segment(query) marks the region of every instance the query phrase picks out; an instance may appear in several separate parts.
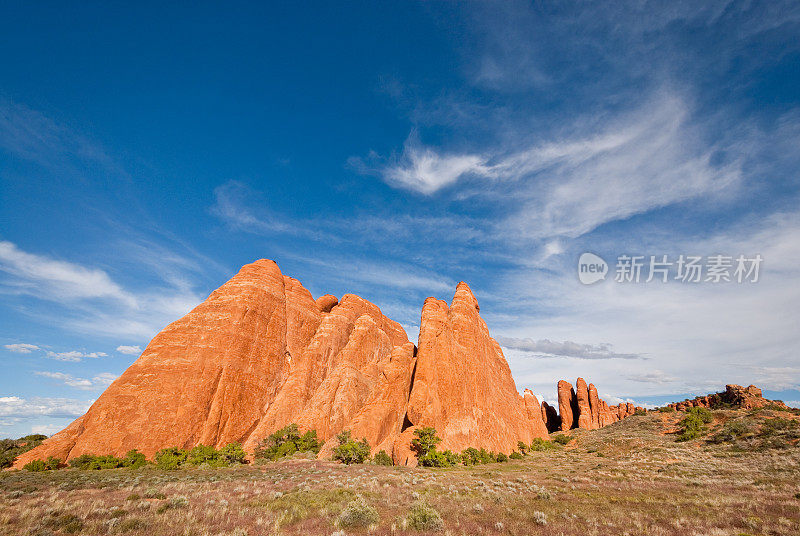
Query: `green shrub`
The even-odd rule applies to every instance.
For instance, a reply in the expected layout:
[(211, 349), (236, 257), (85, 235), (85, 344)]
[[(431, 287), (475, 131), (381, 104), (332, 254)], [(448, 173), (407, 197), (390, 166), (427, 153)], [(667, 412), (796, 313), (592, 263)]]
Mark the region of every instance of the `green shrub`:
[(521, 441), (518, 441), (517, 446), (519, 451), (523, 456), (526, 455), (529, 449), (528, 445)]
[(440, 531), (443, 527), (443, 521), (438, 511), (423, 501), (413, 504), (406, 519), (409, 528), (419, 531)]
[(388, 466), (392, 466), (393, 462), (392, 458), (387, 454), (385, 450), (380, 450), (373, 458), (373, 462), (377, 465)]
[(429, 467), (448, 467), (453, 465), (448, 458), (443, 452), (439, 452), (434, 449), (419, 457), (418, 462), (420, 466)]
[(120, 458), (110, 455), (98, 456), (90, 454), (84, 454), (74, 458), (69, 461), (69, 467), (81, 470), (93, 470), (123, 468), (139, 468), (147, 463), (145, 456), (141, 453), (134, 449), (128, 452), (125, 458)]
[(713, 443), (722, 443), (724, 442), (733, 443), (739, 440), (746, 439), (753, 436), (755, 432), (753, 426), (749, 421), (741, 420), (733, 420), (728, 422), (713, 436), (708, 440)]
[(254, 457), (258, 460), (277, 460), (284, 457), (293, 455), (298, 452), (312, 452), (317, 455), (321, 447), (315, 430), (310, 430), (301, 435), (299, 431), (298, 425), (293, 423), (275, 432), (261, 442), (255, 450)]
[(568, 435), (563, 434), (560, 434), (553, 436), (551, 441), (555, 443), (560, 445), (564, 445), (568, 444), (571, 439)]
[(642, 408), (634, 410), (634, 415), (637, 416), (642, 416), (647, 415), (647, 410), (645, 409), (640, 409)]
[(707, 432), (706, 424), (712, 422), (713, 418), (711, 411), (706, 408), (698, 407), (694, 407), (687, 410), (686, 415), (680, 422), (681, 429), (677, 437), (677, 441), (689, 441), (700, 437)]
[(125, 467), (136, 469), (140, 468), (146, 465), (147, 461), (145, 455), (136, 449), (131, 449), (133, 450), (128, 451), (125, 458)]
[(505, 453), (501, 452), (497, 454), (496, 461), (500, 463), (507, 462), (509, 458)]
[(154, 460), (156, 465), (159, 469), (170, 470), (176, 470), (187, 462), (188, 454), (186, 450), (175, 447), (169, 447), (158, 451), (155, 455)]
[[(551, 441), (540, 438), (535, 438), (529, 447), (529, 452), (539, 451), (543, 451), (552, 450), (558, 447)], [(569, 440), (569, 436), (555, 436), (561, 438), (566, 438), (566, 442), (570, 441)], [(558, 444), (566, 444), (564, 443), (560, 443), (560, 439)]]
[(442, 441), (438, 436), (434, 427), (424, 427), (414, 431), (414, 437), (411, 442), (411, 448), (417, 455), (418, 459), (423, 457), (430, 452), (435, 450), (437, 445)]
[(665, 406), (657, 408), (657, 411), (661, 413), (671, 413), (676, 411), (674, 407), (668, 406)]
[(518, 460), (519, 459), (524, 459), (524, 455), (519, 452), (515, 451), (513, 452), (512, 452), (510, 456), (509, 455), (510, 459)]
[(49, 437), (43, 434), (31, 434), (26, 436), (22, 437), (17, 440), (19, 442), (41, 442)]
[[(246, 463), (246, 454), (240, 443), (231, 443), (224, 446), (219, 452), (220, 459), (224, 465), (234, 465)], [(316, 432), (313, 433), (315, 443), (316, 441)]]
[(186, 457), (186, 464), (198, 466), (203, 464), (207, 464), (213, 466), (219, 466), (219, 452), (213, 447), (200, 444), (189, 450)]
[(63, 462), (59, 459), (51, 456), (44, 460), (39, 459), (33, 460), (23, 466), (23, 469), (32, 472), (37, 472), (55, 470), (62, 466)]
[(465, 466), (476, 465), (481, 463), (480, 458), (480, 452), (473, 447), (469, 447), (463, 451), (460, 456), (461, 457), (461, 461)]
[(38, 459), (34, 459), (36, 460), (32, 460), (23, 466), (23, 469), (30, 472), (41, 472), (47, 470), (46, 464), (45, 464), (44, 460)]
[(359, 496), (346, 505), (337, 519), (337, 524), (341, 527), (367, 527), (378, 524), (380, 518), (378, 512), (373, 506), (369, 505), (363, 497)]
[(338, 446), (334, 447), (333, 452), (333, 459), (348, 465), (359, 463), (363, 463), (369, 457), (370, 447), (366, 439), (362, 438), (359, 442), (352, 439), (350, 430), (345, 430), (337, 435)]

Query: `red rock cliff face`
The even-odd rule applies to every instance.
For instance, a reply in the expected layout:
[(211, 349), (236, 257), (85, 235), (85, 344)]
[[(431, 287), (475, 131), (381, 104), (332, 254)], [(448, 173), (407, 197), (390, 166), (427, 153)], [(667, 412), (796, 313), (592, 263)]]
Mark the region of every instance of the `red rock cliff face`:
[[(584, 379), (579, 377), (576, 382), (577, 390), (572, 388), (571, 384), (563, 380), (558, 382), (558, 396), (560, 417), (560, 429), (564, 431), (576, 428), (585, 429), (597, 429), (611, 424), (634, 414), (636, 410), (642, 410), (629, 403), (610, 406), (598, 396), (597, 390), (593, 384), (587, 385)], [(548, 427), (552, 431), (558, 429), (549, 423), (555, 422), (555, 418), (548, 418)]]
[[(467, 284), (462, 282), (458, 284), (455, 295), (449, 307), (446, 302), (432, 298), (426, 300), (422, 311), (416, 369), (407, 414), (408, 421), (413, 426), (434, 426), (442, 440), (440, 448), (459, 451), (468, 447), (507, 452), (514, 451), (519, 440), (529, 443), (536, 437), (547, 437), (547, 432), (541, 417), (541, 408), (535, 397), (527, 401), (519, 395), (506, 360), (499, 345), (489, 334), (488, 328), (480, 316), (478, 303)], [(407, 455), (404, 451), (396, 454), (401, 458)]]
[(598, 398), (596, 389), (579, 377), (577, 393), (565, 380), (558, 383), (560, 417), (548, 404), (541, 404), (530, 390), (520, 396), (503, 353), (480, 316), (478, 303), (468, 285), (459, 282), (451, 304), (429, 297), (422, 308), (418, 351), (399, 324), (386, 317), (377, 306), (355, 295), (313, 297), (297, 280), (283, 275), (274, 261), (260, 260), (246, 266), (187, 315), (166, 327), (153, 339), (139, 358), (100, 396), (87, 413), (35, 449), (17, 458), (16, 468), (33, 459), (53, 456), (66, 460), (85, 453), (123, 455), (134, 447), (150, 458), (157, 450), (171, 446), (188, 448), (201, 444), (219, 447), (237, 441), (250, 453), (270, 433), (291, 423), (314, 430), (325, 443), (320, 455), (329, 457), (336, 433), (349, 429), (355, 438), (366, 438), (374, 450), (391, 452), (396, 464), (417, 464), (409, 445), (416, 428), (433, 425), (442, 439), (440, 448), (459, 451), (470, 446), (510, 454), (521, 440), (527, 444), (557, 429), (597, 428), (633, 413), (633, 406), (610, 407)]
[(248, 265), (191, 312), (159, 333), (136, 361), (98, 399), (87, 413), (62, 431), (17, 460), (17, 467), (32, 459), (51, 456), (67, 459), (86, 453), (123, 455), (135, 447), (149, 457), (166, 446), (190, 447), (199, 444), (218, 446), (240, 441), (250, 448), (269, 433), (293, 421), (318, 430), (323, 441), (349, 426), (357, 437), (366, 436), (374, 446), (383, 444), (399, 434), (407, 402), (414, 363), (414, 348), (400, 325), (384, 316), (376, 306), (356, 296), (345, 295), (340, 302), (333, 296), (324, 296), (315, 302), (310, 293), (296, 280), (282, 275), (274, 261), (262, 260)]
[(297, 280), (283, 275), (274, 261), (262, 260), (248, 265), (191, 312), (159, 333), (135, 362), (99, 398), (84, 416), (16, 461), (18, 467), (33, 459), (51, 456), (67, 459), (86, 453), (123, 455), (135, 447), (151, 458), (157, 450), (170, 446), (187, 448), (200, 444), (218, 446), (240, 441), (249, 452), (273, 431), (296, 421), (302, 429), (315, 429), (325, 444), (320, 455), (329, 456), (336, 433), (348, 428), (356, 438), (366, 437), (375, 451), (383, 449), (393, 453), (396, 463), (416, 464), (408, 445), (418, 426), (434, 426), (443, 440), (441, 447), (459, 450), (471, 446), (510, 453), (520, 440), (530, 443), (534, 437), (548, 437), (544, 418), (553, 419), (530, 391), (520, 397), (500, 347), (490, 335), (479, 313), (478, 303), (466, 283), (459, 284), (451, 305), (429, 297), (423, 309), (418, 353), (400, 325), (384, 316), (377, 306), (355, 295), (313, 297)]

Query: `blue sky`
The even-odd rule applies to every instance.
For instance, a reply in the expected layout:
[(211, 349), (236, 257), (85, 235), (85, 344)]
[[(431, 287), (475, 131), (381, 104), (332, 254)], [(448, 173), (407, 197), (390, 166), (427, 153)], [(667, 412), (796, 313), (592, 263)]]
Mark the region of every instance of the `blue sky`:
[[(610, 402), (656, 403), (719, 390), (727, 383), (754, 383), (787, 401), (800, 401), (800, 8), (791, 2), (691, 2), (537, 3), (410, 3), (164, 5), (144, 3), (130, 8), (89, 2), (76, 6), (38, 4), (0, 7), (0, 363), (0, 436), (56, 431), (82, 412), (136, 357), (158, 330), (193, 307), (246, 263), (266, 256), (315, 294), (353, 292), (372, 300), (416, 337), (421, 305), (427, 295), (450, 299), (459, 280), (471, 284), (491, 331), (503, 344), (518, 385), (552, 401), (557, 379), (586, 376)], [(763, 256), (758, 283), (616, 283), (611, 277), (590, 287), (579, 284), (576, 263), (587, 250), (614, 264), (619, 255)]]

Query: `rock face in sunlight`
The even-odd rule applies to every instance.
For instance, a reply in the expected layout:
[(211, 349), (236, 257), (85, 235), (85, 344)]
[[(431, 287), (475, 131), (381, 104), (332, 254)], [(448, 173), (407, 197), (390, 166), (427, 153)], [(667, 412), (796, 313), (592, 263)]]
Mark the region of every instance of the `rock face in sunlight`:
[(635, 407), (630, 403), (621, 403), (617, 406), (610, 406), (598, 396), (597, 390), (593, 384), (586, 384), (585, 380), (579, 377), (576, 382), (577, 390), (573, 388), (571, 384), (564, 380), (558, 381), (558, 398), (560, 414), (559, 427), (549, 424), (556, 418), (548, 418), (548, 428), (551, 432), (557, 429), (564, 431), (577, 428), (582, 429), (597, 429), (613, 423), (632, 415), (638, 410), (643, 410), (643, 408)]
[(367, 437), (374, 446), (390, 444), (402, 426), (414, 362), (414, 348), (400, 325), (384, 316), (378, 307), (354, 295), (345, 295), (340, 301), (327, 294), (316, 301), (297, 280), (283, 275), (274, 261), (260, 260), (243, 267), (240, 272), (186, 316), (168, 326), (153, 339), (136, 362), (103, 393), (84, 416), (16, 461), (18, 467), (30, 460), (52, 455), (66, 460), (85, 453), (123, 455), (134, 447), (148, 456), (167, 446), (191, 447), (200, 444), (218, 446), (240, 441), (249, 449), (268, 434), (292, 422), (317, 430), (325, 440), (347, 427), (358, 437)]
[(151, 458), (158, 450), (172, 446), (188, 448), (201, 444), (219, 447), (239, 441), (249, 453), (271, 433), (291, 423), (316, 431), (324, 444), (320, 456), (329, 457), (337, 433), (348, 429), (354, 438), (366, 438), (374, 451), (386, 450), (398, 464), (416, 465), (410, 445), (415, 429), (434, 426), (442, 440), (439, 448), (459, 451), (468, 447), (511, 453), (520, 441), (528, 443), (557, 429), (600, 428), (634, 412), (632, 406), (609, 406), (598, 399), (596, 389), (579, 378), (577, 394), (566, 381), (558, 384), (560, 416), (528, 390), (520, 396), (500, 346), (490, 335), (475, 297), (466, 283), (459, 283), (451, 304), (430, 297), (423, 303), (418, 351), (399, 324), (385, 316), (377, 306), (355, 295), (313, 297), (297, 280), (282, 274), (275, 262), (260, 260), (246, 266), (187, 315), (167, 326), (152, 340), (139, 358), (100, 396), (87, 413), (35, 449), (18, 457), (15, 466), (51, 456), (67, 460), (86, 453), (122, 455), (135, 448)]

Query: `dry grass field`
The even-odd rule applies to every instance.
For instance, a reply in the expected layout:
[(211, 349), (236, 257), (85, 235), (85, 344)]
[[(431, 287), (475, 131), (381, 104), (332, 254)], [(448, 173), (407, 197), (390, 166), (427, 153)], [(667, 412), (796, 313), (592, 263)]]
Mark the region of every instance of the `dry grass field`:
[(574, 431), (567, 447), (530, 454), (521, 460), (477, 466), (440, 469), (386, 467), (373, 465), (345, 466), (325, 461), (294, 459), (256, 466), (220, 469), (181, 469), (169, 472), (153, 468), (88, 471), (69, 469), (37, 473), (10, 470), (0, 474), (0, 535), (123, 534), (150, 536), (197, 535), (253, 536), (278, 534), (317, 535), (371, 534), (530, 535), (687, 535), (710, 536), (737, 535), (800, 535), (800, 449), (792, 435), (780, 445), (774, 441), (767, 446), (752, 440), (712, 443), (705, 440), (724, 428), (726, 422), (745, 421), (756, 427), (775, 416), (797, 420), (797, 415), (768, 411), (717, 410), (706, 438), (676, 443), (674, 433), (681, 413), (657, 413), (635, 416), (597, 431)]

